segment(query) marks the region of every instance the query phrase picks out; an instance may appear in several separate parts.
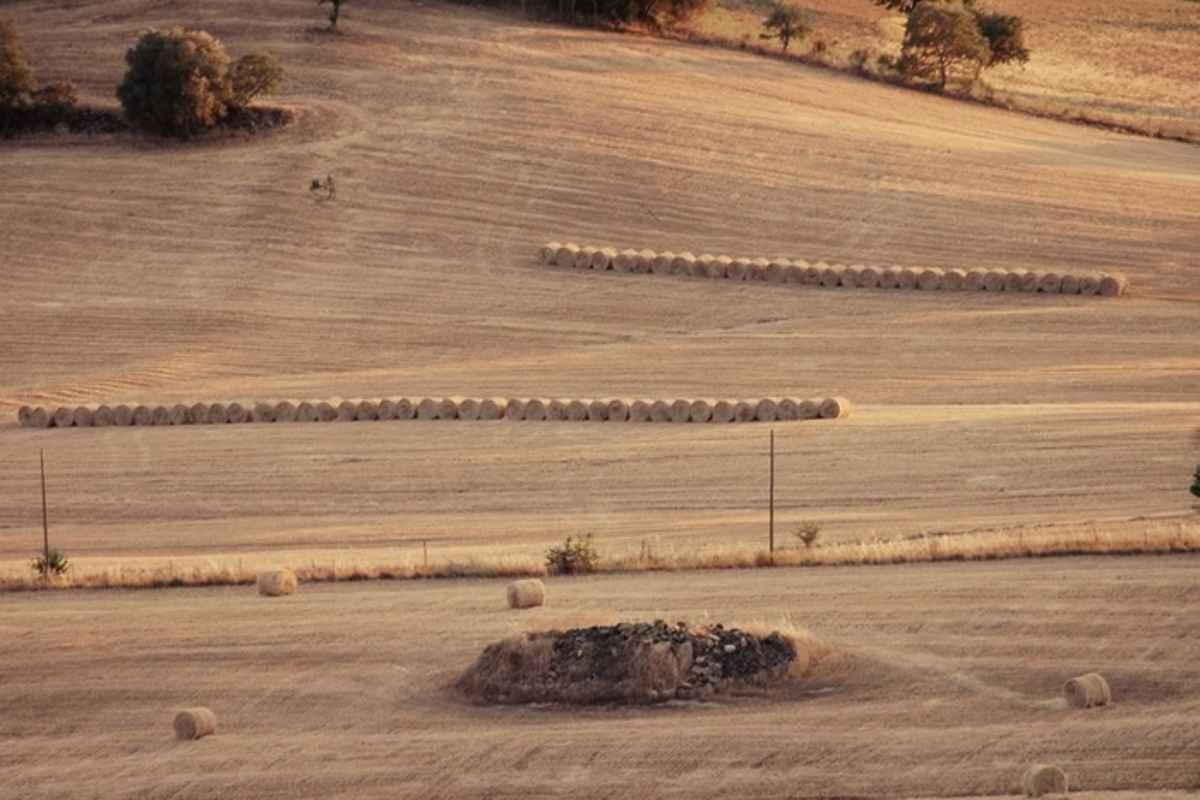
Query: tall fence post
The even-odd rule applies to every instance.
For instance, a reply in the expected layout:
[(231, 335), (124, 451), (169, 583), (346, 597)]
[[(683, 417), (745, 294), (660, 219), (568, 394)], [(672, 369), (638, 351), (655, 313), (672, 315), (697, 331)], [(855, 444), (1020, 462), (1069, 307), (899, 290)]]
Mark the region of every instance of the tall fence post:
[(42, 509), (44, 544), (44, 554), (45, 564), (48, 565), (50, 552), (48, 538), (48, 521), (45, 470), (44, 459), (44, 449), (40, 449), (40, 456), (41, 488)]
[(774, 500), (775, 478), (775, 440), (773, 428), (770, 432), (769, 469), (769, 552), (773, 557), (775, 540), (774, 531)]

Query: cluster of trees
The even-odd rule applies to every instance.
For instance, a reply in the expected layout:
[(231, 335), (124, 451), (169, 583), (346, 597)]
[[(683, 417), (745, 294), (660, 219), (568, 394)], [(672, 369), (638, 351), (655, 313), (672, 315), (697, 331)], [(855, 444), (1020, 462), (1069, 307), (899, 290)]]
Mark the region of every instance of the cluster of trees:
[(68, 120), (73, 113), (76, 102), (76, 89), (70, 82), (54, 82), (40, 86), (36, 84), (23, 44), (14, 25), (7, 21), (0, 20), (0, 135), (14, 130), (53, 126)]
[(990, 12), (977, 7), (975, 0), (875, 0), (876, 4), (907, 14), (907, 21), (900, 59), (897, 66), (901, 73), (909, 77), (936, 84), (943, 89), (953, 80), (970, 84), (977, 80), (981, 70), (1008, 63), (1026, 63), (1029, 59), (1029, 52), (1025, 45), (1023, 20), (1019, 16)]

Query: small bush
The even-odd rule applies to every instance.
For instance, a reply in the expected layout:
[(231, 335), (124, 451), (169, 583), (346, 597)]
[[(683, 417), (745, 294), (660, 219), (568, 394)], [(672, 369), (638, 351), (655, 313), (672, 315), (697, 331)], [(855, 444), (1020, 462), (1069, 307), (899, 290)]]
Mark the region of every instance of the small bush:
[(867, 74), (871, 71), (868, 65), (873, 59), (874, 51), (868, 48), (861, 48), (853, 51), (849, 57), (849, 62), (852, 69), (859, 74)]
[(40, 555), (33, 559), (30, 567), (43, 578), (47, 578), (52, 574), (58, 576), (65, 574), (68, 570), (70, 565), (65, 554), (58, 550), (54, 549), (45, 554)]
[(229, 72), (230, 90), (228, 105), (233, 108), (242, 108), (248, 105), (256, 96), (274, 94), (282, 83), (284, 72), (277, 59), (273, 55), (257, 53), (244, 56), (235, 62)]
[(553, 574), (582, 574), (594, 572), (599, 563), (599, 556), (592, 542), (592, 537), (589, 533), (586, 537), (578, 538), (568, 536), (562, 545), (551, 546), (546, 552), (546, 565), (549, 572)]
[(806, 547), (812, 547), (818, 538), (820, 533), (820, 524), (814, 521), (803, 521), (794, 529), (793, 534)]
[(1194, 480), (1190, 488), (1190, 492), (1196, 497), (1200, 498), (1200, 464), (1196, 468), (1194, 475)]

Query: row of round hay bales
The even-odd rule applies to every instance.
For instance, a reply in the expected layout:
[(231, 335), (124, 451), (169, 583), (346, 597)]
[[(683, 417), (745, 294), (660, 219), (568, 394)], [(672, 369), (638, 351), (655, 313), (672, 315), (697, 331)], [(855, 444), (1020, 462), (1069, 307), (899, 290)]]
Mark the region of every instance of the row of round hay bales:
[(565, 268), (725, 279), (827, 287), (888, 289), (1046, 293), (1051, 294), (1117, 296), (1125, 293), (1129, 283), (1123, 275), (1104, 273), (1070, 273), (1051, 270), (1000, 270), (860, 265), (848, 265), (783, 258), (733, 258), (721, 255), (663, 252), (591, 246), (550, 242), (542, 247), (540, 256), (543, 264)]
[(53, 410), (23, 406), (18, 413), (18, 421), (24, 428), (195, 425), (245, 423), (364, 421), (421, 419), (426, 420), (613, 421), (689, 423), (762, 422), (844, 418), (850, 414), (850, 403), (844, 398), (766, 398), (754, 400), (683, 399), (665, 400), (631, 399), (443, 398), (324, 401), (282, 401), (275, 403), (202, 403), (167, 406), (130, 405), (61, 407)]

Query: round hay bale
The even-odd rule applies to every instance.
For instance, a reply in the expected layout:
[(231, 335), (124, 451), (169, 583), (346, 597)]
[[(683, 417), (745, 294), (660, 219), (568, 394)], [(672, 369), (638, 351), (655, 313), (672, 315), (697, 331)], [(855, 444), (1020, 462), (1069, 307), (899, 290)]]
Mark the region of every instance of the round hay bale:
[(1080, 293), (1081, 284), (1081, 280), (1080, 276), (1071, 273), (1067, 273), (1062, 276), (1060, 288), (1060, 293), (1066, 295), (1076, 295)]
[(581, 246), (575, 256), (572, 266), (575, 270), (583, 270), (591, 268), (592, 260), (596, 252), (597, 248), (590, 246)]
[(208, 408), (209, 424), (224, 424), (228, 422), (227, 415), (227, 406), (219, 402), (213, 402)]
[(357, 403), (349, 400), (343, 400), (337, 404), (337, 421), (344, 422), (354, 421), (357, 415)]
[(880, 268), (879, 273), (879, 288), (884, 289), (894, 289), (898, 288), (899, 276), (899, 268), (892, 266), (885, 266)]
[(971, 269), (966, 272), (964, 283), (964, 290), (969, 291), (982, 291), (984, 287), (984, 283), (987, 272), (980, 269)]
[(599, 422), (608, 420), (608, 404), (605, 400), (595, 399), (588, 403), (587, 410), (587, 417), (588, 421)]
[(507, 400), (503, 398), (485, 398), (480, 401), (479, 419), (487, 421), (498, 420), (504, 417), (507, 406)]
[(851, 405), (847, 399), (840, 397), (830, 397), (821, 402), (819, 410), (819, 416), (823, 419), (839, 419), (848, 417), (851, 412)]
[(61, 428), (66, 428), (74, 426), (74, 409), (67, 407), (57, 407), (51, 416), (50, 423), (50, 427)]
[(608, 399), (607, 408), (607, 420), (614, 422), (626, 422), (629, 418), (629, 401), (619, 398)]
[(761, 398), (755, 405), (755, 420), (761, 422), (775, 422), (778, 418), (778, 405), (775, 400), (768, 398)]
[(303, 401), (296, 405), (296, 410), (294, 418), (295, 422), (314, 422), (319, 421), (320, 417), (317, 405), (309, 401)]
[(396, 398), (396, 419), (401, 420), (410, 420), (416, 418), (417, 409), (416, 405), (410, 398)]
[[(81, 405), (73, 409), (73, 425), (77, 427), (92, 427), (94, 420), (94, 412), (87, 406)], [(186, 418), (186, 407), (184, 407), (184, 417)]]
[(525, 418), (525, 401), (519, 398), (508, 398), (505, 404), (504, 418), (511, 421), (523, 421)]
[(809, 398), (799, 401), (797, 410), (798, 414), (798, 419), (803, 420), (816, 419), (820, 417), (820, 410), (823, 399), (819, 398)]
[(567, 401), (560, 399), (551, 399), (547, 405), (547, 411), (546, 418), (550, 421), (563, 421), (567, 419)]
[(154, 413), (152, 408), (139, 404), (132, 410), (132, 424), (135, 426), (149, 426), (153, 424), (154, 420)]
[(151, 411), (151, 424), (157, 426), (166, 426), (170, 424), (170, 409), (165, 406), (159, 405), (153, 407)]
[(198, 402), (191, 405), (188, 409), (188, 414), (191, 424), (210, 424), (209, 409), (209, 405), (202, 402)]
[(555, 257), (555, 265), (560, 267), (573, 268), (575, 263), (575, 259), (580, 250), (579, 246), (573, 243), (567, 243), (560, 246)]
[(378, 406), (375, 402), (364, 399), (357, 403), (355, 409), (355, 415), (354, 419), (357, 421), (374, 421), (378, 420)]
[(787, 282), (788, 275), (793, 266), (789, 259), (781, 257), (779, 257), (768, 260), (765, 273), (765, 279), (768, 283), (775, 284), (781, 284)]
[(524, 419), (528, 421), (546, 421), (548, 417), (548, 409), (549, 401), (544, 399), (535, 397), (528, 400), (525, 404), (524, 415)]
[(250, 421), (250, 410), (244, 407), (239, 402), (233, 402), (226, 406), (226, 419), (228, 423), (245, 423)]
[(689, 420), (694, 423), (706, 423), (712, 420), (712, 403), (703, 399), (695, 399), (690, 403), (689, 412)]
[(50, 426), (52, 416), (44, 407), (34, 407), (28, 412), (27, 421), (27, 427), (39, 429), (43, 429)]
[[(96, 427), (107, 427), (114, 424), (114, 417), (113, 410), (107, 405), (102, 404), (96, 408), (93, 414), (93, 425)], [(203, 408), (205, 414), (207, 414), (207, 405), (203, 404), (197, 404)]]
[(17, 416), (18, 422), (21, 427), (29, 427), (29, 417), (33, 410), (29, 405), (23, 405), (18, 409)]
[(669, 405), (669, 421), (675, 424), (688, 423), (691, 419), (691, 403), (685, 399), (676, 399)]
[(1099, 287), (1099, 295), (1107, 297), (1115, 297), (1125, 294), (1128, 288), (1128, 280), (1124, 275), (1114, 274), (1103, 274), (1100, 280)]
[(257, 423), (271, 423), (275, 421), (275, 404), (264, 402), (255, 403), (251, 412), (251, 421)]
[(1091, 296), (1098, 295), (1100, 290), (1101, 275), (1094, 273), (1085, 273), (1080, 276), (1080, 295)]
[(523, 609), (542, 606), (545, 600), (545, 585), (540, 579), (524, 579), (515, 581), (508, 585), (506, 593), (508, 607), (512, 609)]
[(1042, 274), (1039, 279), (1038, 284), (1038, 293), (1056, 294), (1060, 292), (1062, 283), (1062, 276), (1058, 273), (1051, 271)]
[(458, 405), (454, 399), (449, 397), (439, 399), (437, 407), (437, 419), (442, 420), (453, 420), (458, 419), (459, 415)]
[(962, 269), (952, 268), (943, 271), (941, 279), (941, 289), (945, 291), (961, 291), (964, 287), (966, 274)]
[(691, 252), (683, 252), (675, 256), (671, 263), (670, 270), (670, 274), (680, 276), (690, 276), (693, 271), (696, 258)]
[(419, 420), (433, 420), (437, 419), (438, 405), (438, 399), (426, 397), (420, 400), (417, 406), (416, 418)]
[(1006, 285), (1006, 281), (1007, 275), (1005, 271), (999, 270), (989, 270), (984, 274), (983, 290), (989, 292), (1004, 292)]
[(580, 422), (587, 421), (589, 417), (589, 404), (585, 401), (577, 399), (573, 399), (566, 404), (565, 413), (566, 420), (573, 422)]
[(920, 274), (918, 270), (906, 267), (899, 270), (897, 274), (897, 288), (903, 290), (912, 290), (917, 288)]
[(258, 573), (256, 577), (257, 590), (260, 595), (273, 597), (293, 594), (298, 586), (298, 580), (296, 575), (291, 569), (283, 569), (271, 570)]
[(729, 400), (719, 400), (713, 405), (711, 417), (711, 421), (715, 423), (725, 424), (733, 422), (735, 418), (736, 402)]
[(1022, 789), (1027, 797), (1041, 797), (1054, 794), (1063, 795), (1068, 793), (1069, 789), (1067, 776), (1063, 770), (1056, 766), (1040, 764), (1033, 764), (1025, 772), (1022, 779)]
[(840, 277), (839, 286), (846, 288), (857, 288), (860, 275), (863, 268), (862, 265), (850, 265), (844, 266)]
[(539, 254), (539, 259), (542, 264), (547, 265), (553, 265), (555, 261), (558, 251), (562, 244), (558, 242), (549, 242), (541, 247)]
[(638, 255), (638, 251), (628, 248), (619, 252), (613, 261), (613, 269), (618, 272), (631, 273), (636, 270)]
[(480, 419), (481, 401), (474, 398), (465, 398), (458, 402), (458, 417), (463, 420), (470, 421), (476, 421)]
[(825, 288), (835, 288), (841, 286), (842, 276), (845, 270), (845, 266), (838, 264), (828, 265), (822, 270), (820, 285)]
[(654, 423), (667, 423), (671, 421), (671, 404), (664, 400), (659, 399), (653, 401), (651, 405), (651, 414), (650, 421)]
[(881, 278), (879, 269), (873, 266), (864, 265), (859, 268), (857, 275), (857, 286), (861, 288), (876, 289), (880, 287), (880, 282)]
[(653, 274), (666, 275), (671, 274), (672, 264), (676, 256), (674, 252), (666, 251), (657, 254), (651, 264), (650, 270)]
[(216, 716), (210, 709), (203, 707), (193, 707), (179, 711), (175, 716), (173, 722), (174, 731), (177, 739), (190, 741), (199, 739), (205, 736), (214, 734), (217, 726)]
[(657, 255), (654, 250), (644, 249), (637, 253), (635, 271), (642, 274), (650, 274), (653, 270), (653, 265)]
[(686, 276), (690, 277), (703, 278), (707, 279), (715, 273), (715, 256), (708, 254), (702, 254), (694, 259), (690, 265), (690, 269)]
[(612, 248), (599, 248), (593, 252), (590, 263), (590, 269), (598, 271), (605, 271), (613, 269), (613, 263), (616, 257), (616, 251)]
[(735, 259), (724, 255), (716, 257), (715, 262), (717, 269), (716, 274), (712, 277), (722, 278), (737, 281), (742, 281), (746, 279), (749, 266), (749, 260), (740, 258)]
[(338, 420), (339, 413), (336, 407), (331, 402), (325, 401), (319, 401), (316, 405), (317, 418), (319, 422), (332, 422)]
[[(192, 424), (189, 406), (181, 404), (176, 404), (169, 408), (169, 418), (168, 423), (173, 426)], [(76, 424), (79, 424), (78, 419), (78, 412)]]
[(638, 399), (629, 404), (629, 420), (632, 422), (651, 422), (652, 401), (642, 399)]
[(823, 270), (829, 266), (823, 262), (819, 262), (815, 264), (807, 264), (803, 269), (802, 284), (810, 286), (820, 286)]
[(780, 399), (777, 404), (777, 419), (781, 421), (794, 421), (799, 419), (799, 401), (795, 399), (786, 397)]
[(1022, 279), (1026, 270), (1018, 269), (1014, 270), (1008, 270), (1005, 274), (1005, 278), (1004, 291), (1009, 292), (1018, 292), (1023, 291), (1022, 286)]
[[(396, 402), (390, 398), (381, 398), (377, 404), (377, 419), (387, 421), (396, 419)], [(277, 408), (277, 417), (278, 415), (278, 406)]]
[(921, 268), (918, 273), (917, 280), (917, 288), (923, 291), (936, 291), (941, 290), (943, 273), (941, 269), (934, 267)]
[(1034, 270), (1027, 270), (1022, 273), (1020, 281), (1020, 291), (1028, 293), (1034, 293), (1038, 291), (1042, 274), (1038, 271)]
[(1096, 673), (1090, 673), (1070, 679), (1065, 682), (1063, 689), (1064, 696), (1071, 707), (1078, 708), (1088, 708), (1108, 705), (1112, 699), (1111, 689), (1105, 678)]
[(747, 280), (759, 282), (767, 282), (770, 263), (766, 258), (759, 257), (750, 260), (747, 270)]
[(785, 276), (784, 283), (791, 285), (803, 285), (805, 281), (805, 276), (808, 266), (807, 262), (801, 261), (794, 261), (785, 271)]
[(756, 404), (746, 401), (736, 401), (734, 408), (734, 422), (741, 423), (752, 422), (755, 418)]

